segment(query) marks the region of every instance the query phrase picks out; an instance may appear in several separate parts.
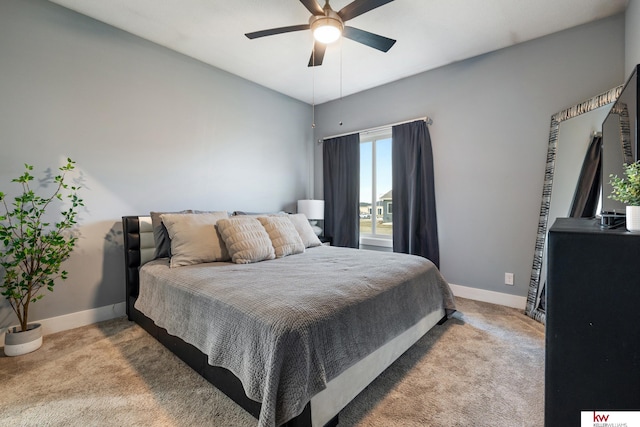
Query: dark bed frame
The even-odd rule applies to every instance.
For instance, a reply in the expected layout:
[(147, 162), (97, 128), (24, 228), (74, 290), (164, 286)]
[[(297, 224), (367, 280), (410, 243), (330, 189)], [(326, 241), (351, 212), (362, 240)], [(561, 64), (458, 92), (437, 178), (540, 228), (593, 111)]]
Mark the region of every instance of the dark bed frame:
[[(207, 356), (194, 346), (175, 336), (171, 335), (163, 328), (158, 327), (154, 322), (134, 307), (139, 291), (139, 268), (141, 264), (141, 249), (140, 226), (138, 216), (123, 216), (122, 220), (123, 224), (126, 272), (126, 312), (129, 320), (134, 321), (199, 374), (257, 419), (261, 409), (261, 404), (247, 397), (244, 391), (241, 381), (230, 371), (224, 368), (209, 365)], [(302, 413), (281, 426), (285, 427), (311, 427), (311, 408), (308, 402)], [(338, 425), (338, 414), (324, 426), (331, 427)]]
[[(199, 374), (257, 419), (261, 409), (261, 404), (247, 397), (241, 382), (232, 372), (224, 368), (209, 365), (207, 356), (194, 346), (175, 336), (171, 335), (163, 328), (159, 327), (149, 318), (134, 307), (139, 291), (139, 268), (141, 264), (141, 234), (139, 216), (122, 216), (123, 226), (126, 273), (126, 312), (129, 320), (134, 321)], [(311, 406), (308, 402), (302, 413), (286, 423), (282, 427), (312, 427)], [(333, 427), (338, 425), (338, 413), (323, 427)], [(447, 319), (446, 314), (437, 324), (442, 325)]]

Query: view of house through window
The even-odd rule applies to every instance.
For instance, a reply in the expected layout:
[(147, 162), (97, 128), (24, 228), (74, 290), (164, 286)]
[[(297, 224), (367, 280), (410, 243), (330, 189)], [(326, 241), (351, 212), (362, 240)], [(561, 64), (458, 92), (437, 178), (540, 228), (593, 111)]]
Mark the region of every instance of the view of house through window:
[(360, 135), (360, 235), (367, 237), (375, 237), (388, 239), (392, 238), (392, 172), (391, 149), (392, 144), (391, 129), (389, 128), (382, 131), (368, 134), (364, 133)]

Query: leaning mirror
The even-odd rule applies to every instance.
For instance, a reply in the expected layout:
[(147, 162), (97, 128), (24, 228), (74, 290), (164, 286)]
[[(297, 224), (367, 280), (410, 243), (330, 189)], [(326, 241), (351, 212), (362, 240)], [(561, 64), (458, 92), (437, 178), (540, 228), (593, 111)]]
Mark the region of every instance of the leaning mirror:
[(622, 90), (622, 85), (574, 106), (554, 114), (551, 118), (550, 131), (542, 197), (531, 277), (525, 311), (528, 316), (545, 324), (545, 307), (544, 288), (546, 281), (546, 245), (548, 225), (552, 225), (556, 218), (573, 216), (584, 217), (591, 217), (596, 214), (600, 191), (600, 180), (594, 165), (599, 164), (599, 155), (601, 136), (601, 126), (611, 106)]

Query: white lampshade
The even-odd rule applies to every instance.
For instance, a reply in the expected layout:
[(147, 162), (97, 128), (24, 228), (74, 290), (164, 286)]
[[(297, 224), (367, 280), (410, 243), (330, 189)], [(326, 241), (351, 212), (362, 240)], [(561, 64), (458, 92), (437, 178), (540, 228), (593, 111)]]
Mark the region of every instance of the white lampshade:
[(297, 213), (303, 213), (310, 220), (324, 220), (324, 200), (298, 200), (297, 205)]

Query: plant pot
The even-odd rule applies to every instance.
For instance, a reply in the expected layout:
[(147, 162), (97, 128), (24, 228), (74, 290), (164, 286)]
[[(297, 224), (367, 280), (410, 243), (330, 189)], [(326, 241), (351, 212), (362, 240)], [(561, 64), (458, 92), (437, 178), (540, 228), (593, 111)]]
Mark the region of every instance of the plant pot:
[(40, 323), (28, 324), (28, 331), (19, 331), (17, 327), (13, 328), (5, 334), (5, 341), (4, 352), (6, 356), (20, 356), (34, 351), (42, 346), (42, 328)]
[(626, 227), (628, 231), (635, 232), (640, 232), (640, 206), (626, 206)]

